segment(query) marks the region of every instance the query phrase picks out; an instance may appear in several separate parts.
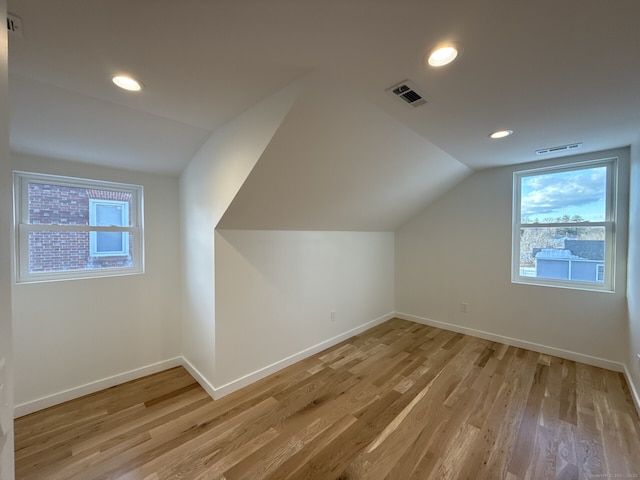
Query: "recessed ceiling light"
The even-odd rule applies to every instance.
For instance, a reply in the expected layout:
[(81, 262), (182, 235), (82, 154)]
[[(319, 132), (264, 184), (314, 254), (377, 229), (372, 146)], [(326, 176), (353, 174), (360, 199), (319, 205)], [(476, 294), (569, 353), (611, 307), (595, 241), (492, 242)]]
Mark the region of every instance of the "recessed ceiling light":
[(490, 138), (494, 139), (498, 139), (503, 138), (509, 136), (513, 134), (513, 130), (500, 130), (494, 132), (489, 135)]
[(452, 44), (446, 44), (438, 47), (431, 52), (428, 58), (429, 65), (436, 67), (443, 66), (448, 64), (452, 62), (459, 56), (461, 52), (461, 48), (459, 46)]
[(112, 78), (113, 83), (119, 87), (126, 90), (131, 91), (138, 91), (142, 90), (142, 84), (133, 78), (128, 76), (122, 75), (117, 75)]

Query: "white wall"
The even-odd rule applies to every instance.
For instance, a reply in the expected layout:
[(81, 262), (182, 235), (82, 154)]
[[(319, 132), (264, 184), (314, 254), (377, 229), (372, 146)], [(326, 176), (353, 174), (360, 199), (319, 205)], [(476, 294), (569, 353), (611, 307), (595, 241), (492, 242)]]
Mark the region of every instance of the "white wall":
[(182, 351), (192, 371), (212, 396), (215, 373), (215, 341), (214, 229), (294, 102), (299, 88), (294, 85), (275, 94), (219, 129), (213, 134), (185, 169), (180, 178), (180, 214), (182, 246), (182, 283), (183, 295), (182, 330)]
[[(253, 231), (218, 230), (215, 241), (216, 283), (216, 380), (218, 388), (233, 390), (362, 330), (394, 316), (394, 234), (389, 232)], [(335, 311), (335, 321), (331, 320), (331, 311)]]
[(470, 169), (373, 104), (359, 92), (322, 73), (315, 72), (302, 79), (304, 89), (218, 224), (220, 229), (242, 229), (348, 231), (393, 231), (466, 176), (472, 173)]
[[(217, 225), (295, 103), (304, 84), (304, 79), (270, 97), (214, 133), (180, 176), (180, 185), (184, 304), (183, 311), (183, 353), (190, 369), (211, 395), (218, 397), (311, 352), (356, 329), (390, 314), (393, 310), (393, 233), (235, 231), (228, 230), (214, 234)], [(330, 321), (330, 310), (337, 311), (336, 323)]]
[[(477, 172), (454, 188), (397, 231), (396, 240), (396, 310), (406, 318), (422, 321), (444, 322), (447, 327), (509, 341), (535, 349), (549, 351), (619, 370), (626, 359), (626, 243), (627, 239), (626, 220), (628, 214), (626, 202), (621, 205), (618, 230), (616, 293), (604, 293), (516, 284), (511, 284), (512, 166)], [(627, 199), (626, 183), (629, 175), (623, 160), (620, 175), (623, 198)], [(460, 311), (460, 302), (468, 302), (468, 314)], [(628, 149), (622, 149), (616, 153), (628, 159)], [(602, 158), (596, 154), (583, 156), (575, 159)]]
[(628, 335), (629, 355), (626, 361), (627, 369), (627, 377), (631, 385), (637, 408), (640, 413), (640, 360), (637, 356), (640, 352), (640, 140), (631, 149), (631, 180), (629, 238), (628, 287), (628, 306), (629, 312)]
[[(4, 28), (0, 34), (0, 480), (12, 480), (14, 476), (13, 410), (13, 371), (12, 348), (12, 302), (11, 297), (12, 281), (11, 260), (12, 230), (12, 195), (11, 164), (9, 154), (8, 88), (7, 83), (7, 32)], [(6, 14), (6, 0), (0, 0), (0, 15), (3, 19)]]
[(13, 154), (13, 167), (17, 170), (56, 174), (143, 185), (145, 212), (145, 274), (136, 275), (15, 285), (14, 291), (14, 341), (16, 414), (20, 415), (127, 379), (125, 373), (143, 369), (139, 374), (164, 366), (166, 362), (180, 355), (180, 310), (181, 298), (179, 284), (180, 264), (178, 178), (166, 177)]

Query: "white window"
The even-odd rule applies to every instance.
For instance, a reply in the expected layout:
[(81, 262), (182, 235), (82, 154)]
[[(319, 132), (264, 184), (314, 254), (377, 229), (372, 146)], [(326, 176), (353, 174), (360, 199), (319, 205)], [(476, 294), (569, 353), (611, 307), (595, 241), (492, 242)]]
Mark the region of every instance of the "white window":
[[(89, 225), (94, 226), (105, 226), (109, 227), (113, 226), (124, 227), (129, 225), (129, 203), (124, 201), (104, 200), (89, 199)], [(129, 232), (97, 231), (90, 231), (90, 256), (121, 256), (129, 254)]]
[(143, 190), (141, 186), (67, 177), (20, 172), (14, 172), (16, 238), (16, 270), (18, 283), (141, 273), (143, 269)]
[(512, 282), (593, 290), (614, 291), (616, 197), (617, 159), (611, 158), (514, 172), (514, 183), (512, 277)]

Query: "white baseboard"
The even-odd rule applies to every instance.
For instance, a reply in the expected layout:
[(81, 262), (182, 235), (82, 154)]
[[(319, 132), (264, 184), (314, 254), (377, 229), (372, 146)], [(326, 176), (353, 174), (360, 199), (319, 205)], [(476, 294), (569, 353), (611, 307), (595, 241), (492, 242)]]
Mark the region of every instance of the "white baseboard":
[(395, 313), (390, 313), (350, 330), (255, 371), (221, 386), (216, 387), (186, 358), (182, 356), (143, 367), (85, 384), (18, 405), (14, 409), (14, 418), (16, 418), (108, 388), (149, 375), (178, 366), (183, 366), (213, 399), (218, 399), (297, 362), (390, 319), (394, 317)]
[(337, 344), (349, 338), (395, 317), (395, 313), (390, 313), (361, 325), (355, 328), (296, 353), (237, 379), (215, 388), (213, 398), (218, 399), (253, 383), (295, 363)]
[(14, 409), (14, 419), (19, 417), (71, 400), (136, 379), (178, 366), (183, 365), (183, 361), (182, 357), (177, 357), (172, 359), (163, 361), (115, 375), (69, 389), (31, 401), (16, 405)]
[(527, 341), (504, 336), (470, 328), (404, 313), (396, 312), (396, 317), (406, 320), (443, 329), (509, 345), (559, 357), (618, 372), (624, 372), (626, 367), (623, 363), (613, 361), (571, 351), (548, 346)]
[(624, 373), (637, 409), (640, 415), (640, 394), (625, 364), (566, 350), (517, 339), (470, 328), (404, 313), (396, 312), (382, 316), (303, 350), (218, 387), (214, 386), (189, 360), (182, 356), (167, 360), (112, 376), (18, 405), (14, 408), (14, 417), (16, 418), (86, 395), (152, 374), (178, 366), (183, 366), (214, 400), (221, 398), (308, 357), (324, 350), (360, 333), (395, 317), (410, 321), (493, 341), (560, 357), (607, 369)]
[(181, 357), (182, 365), (189, 373), (200, 385), (207, 393), (212, 399), (216, 399), (216, 389), (206, 378), (188, 359), (184, 357)]
[(637, 387), (633, 381), (633, 377), (628, 369), (626, 363), (624, 366), (624, 372), (631, 394), (633, 400), (637, 411), (640, 417), (640, 391)]

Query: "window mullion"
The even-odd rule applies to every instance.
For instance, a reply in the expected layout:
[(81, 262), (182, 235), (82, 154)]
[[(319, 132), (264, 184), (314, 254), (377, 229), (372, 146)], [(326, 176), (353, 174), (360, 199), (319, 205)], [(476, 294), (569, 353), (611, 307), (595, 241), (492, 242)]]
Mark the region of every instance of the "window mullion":
[(520, 223), (516, 224), (517, 228), (569, 228), (592, 227), (604, 227), (613, 222), (609, 221), (603, 221), (601, 222), (575, 222), (553, 223)]
[(92, 231), (115, 232), (125, 232), (134, 233), (140, 231), (139, 227), (133, 226), (114, 226), (116, 225), (104, 226), (78, 225), (54, 224), (19, 224), (18, 227), (24, 231), (67, 231), (88, 232)]

